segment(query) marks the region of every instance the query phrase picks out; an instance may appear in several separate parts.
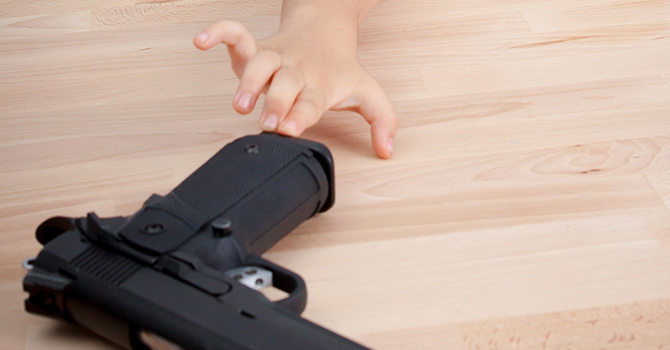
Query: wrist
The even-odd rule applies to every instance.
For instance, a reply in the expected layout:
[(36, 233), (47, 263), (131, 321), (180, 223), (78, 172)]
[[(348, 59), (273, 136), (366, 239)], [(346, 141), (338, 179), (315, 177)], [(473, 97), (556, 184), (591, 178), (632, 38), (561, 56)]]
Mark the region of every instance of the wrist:
[(285, 0), (282, 9), (279, 33), (301, 41), (305, 43), (310, 42), (317, 45), (324, 44), (350, 48), (356, 51), (359, 14), (357, 7), (353, 6), (356, 1), (340, 3), (337, 1), (303, 0)]
[(356, 29), (379, 0), (346, 0), (342, 1), (324, 0), (284, 0), (282, 4), (281, 21), (283, 26), (287, 23), (310, 22), (310, 20), (317, 19), (316, 25), (323, 20), (332, 19), (344, 24), (349, 28)]

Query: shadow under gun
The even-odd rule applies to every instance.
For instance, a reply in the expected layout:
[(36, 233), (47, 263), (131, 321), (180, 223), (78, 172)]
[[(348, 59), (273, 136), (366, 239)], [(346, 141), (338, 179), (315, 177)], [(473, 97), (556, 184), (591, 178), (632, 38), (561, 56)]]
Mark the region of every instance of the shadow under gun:
[[(263, 133), (238, 139), (227, 145), (166, 196), (152, 195), (139, 211), (128, 217), (100, 218), (91, 212), (84, 218), (52, 217), (39, 226), (36, 235), (43, 248), (37, 257), (23, 262), (28, 271), (23, 281), (23, 289), (30, 294), (25, 303), (26, 311), (67, 321), (82, 326), (126, 349), (280, 350), (325, 349), (359, 350), (367, 348), (300, 317), (306, 305), (307, 295), (305, 283), (299, 276), (259, 256), (305, 220), (330, 208), (334, 202), (334, 176), (332, 156), (324, 145), (306, 140)], [(270, 301), (259, 290), (269, 286), (284, 291), (288, 296), (278, 301)]]

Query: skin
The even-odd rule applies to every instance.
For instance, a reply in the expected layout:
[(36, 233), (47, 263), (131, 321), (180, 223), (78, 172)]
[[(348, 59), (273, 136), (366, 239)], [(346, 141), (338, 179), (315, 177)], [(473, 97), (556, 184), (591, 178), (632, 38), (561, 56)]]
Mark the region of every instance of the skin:
[(258, 124), (262, 130), (297, 137), (310, 127), (316, 124), (327, 110), (350, 110), (359, 113), (371, 126), (372, 146), (378, 156), (384, 159), (391, 158), (393, 151), (393, 139), (398, 128), (398, 120), (393, 106), (388, 96), (374, 78), (364, 71), (357, 59), (357, 27), (378, 0), (351, 0), (343, 1), (321, 0), (284, 0), (282, 10), (280, 27), (277, 33), (263, 40), (257, 40), (242, 23), (224, 20), (213, 24), (194, 37), (194, 45), (202, 50), (207, 50), (219, 44), (227, 45), (232, 67), (240, 82), (233, 101), (233, 107), (238, 113), (247, 114), (252, 112), (261, 93), (267, 94)]

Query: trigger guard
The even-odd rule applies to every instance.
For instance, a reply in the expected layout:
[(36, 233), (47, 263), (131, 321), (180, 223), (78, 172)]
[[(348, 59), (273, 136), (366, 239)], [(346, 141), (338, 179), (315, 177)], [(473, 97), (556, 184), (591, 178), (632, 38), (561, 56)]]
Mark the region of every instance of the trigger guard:
[(289, 296), (284, 299), (273, 302), (275, 304), (299, 315), (305, 310), (307, 301), (307, 295), (306, 284), (302, 278), (296, 274), (290, 271), (272, 263), (256, 255), (249, 255), (245, 262), (245, 265), (252, 265), (271, 270), (273, 275), (273, 286), (278, 289), (287, 293)]

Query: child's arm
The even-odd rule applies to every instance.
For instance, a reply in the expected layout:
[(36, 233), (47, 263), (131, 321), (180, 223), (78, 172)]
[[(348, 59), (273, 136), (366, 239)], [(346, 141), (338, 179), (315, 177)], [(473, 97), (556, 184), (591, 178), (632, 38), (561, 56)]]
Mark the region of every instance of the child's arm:
[(246, 27), (239, 23), (231, 21), (223, 21), (213, 24), (195, 37), (194, 43), (198, 48), (206, 50), (220, 43), (227, 44), (233, 69), (241, 81), (232, 103), (238, 112), (245, 114), (252, 111), (261, 92), (267, 93), (259, 124), (262, 129), (292, 136), (299, 136), (306, 129), (316, 124), (326, 110), (352, 110), (361, 114), (371, 126), (373, 148), (380, 158), (390, 158), (393, 150), (393, 139), (398, 127), (398, 122), (392, 103), (382, 88), (360, 65), (356, 57), (357, 27), (378, 0), (351, 0), (343, 1), (321, 0), (284, 0), (279, 31), (267, 39), (256, 41)]

